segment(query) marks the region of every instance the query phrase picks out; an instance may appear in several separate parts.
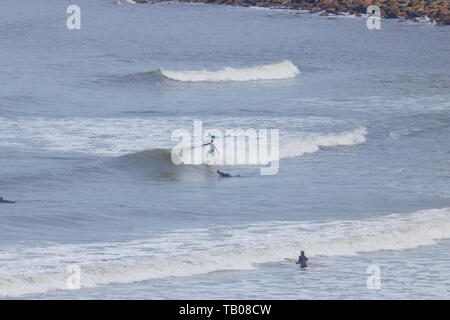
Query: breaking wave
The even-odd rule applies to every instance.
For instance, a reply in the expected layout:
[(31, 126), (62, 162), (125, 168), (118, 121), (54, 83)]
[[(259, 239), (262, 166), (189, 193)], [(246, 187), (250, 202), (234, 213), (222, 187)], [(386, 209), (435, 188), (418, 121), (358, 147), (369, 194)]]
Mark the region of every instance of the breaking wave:
[[(362, 127), (353, 130), (339, 133), (328, 133), (330, 134), (319, 133), (309, 134), (297, 137), (283, 138), (281, 142), (269, 142), (264, 150), (260, 150), (259, 145), (256, 140), (251, 143), (245, 141), (245, 137), (236, 137), (236, 142), (240, 143), (245, 148), (239, 149), (236, 143), (231, 143), (232, 149), (227, 149), (229, 140), (225, 141), (216, 141), (215, 144), (220, 153), (212, 158), (208, 154), (208, 148), (201, 150), (202, 154), (203, 163), (218, 165), (229, 165), (233, 164), (242, 165), (262, 165), (282, 159), (300, 157), (306, 154), (311, 154), (316, 152), (325, 147), (352, 146), (364, 143), (366, 139), (367, 132), (366, 128)], [(191, 164), (193, 157), (193, 151), (185, 156), (184, 159), (181, 155), (181, 161), (186, 164)], [(241, 162), (236, 161), (240, 158)], [(278, 146), (278, 152), (275, 150)]]
[(165, 77), (170, 79), (185, 82), (210, 82), (233, 81), (271, 80), (287, 79), (296, 77), (300, 72), (298, 68), (289, 60), (285, 60), (279, 63), (269, 65), (265, 65), (249, 68), (243, 68), (239, 69), (237, 68), (227, 67), (217, 71), (202, 70), (184, 71), (173, 71), (161, 69), (158, 72)]
[[(208, 153), (209, 148), (193, 148), (189, 146), (181, 149), (173, 154), (171, 149), (151, 149), (118, 157), (113, 161), (118, 167), (130, 172), (137, 170), (140, 175), (152, 179), (159, 179), (181, 181), (200, 181), (209, 180), (217, 175), (214, 170), (204, 165), (249, 166), (265, 165), (280, 159), (299, 157), (319, 151), (322, 147), (354, 146), (365, 142), (367, 133), (366, 128), (358, 128), (353, 130), (339, 133), (321, 134), (309, 134), (304, 136), (287, 139), (279, 144), (279, 152), (274, 151), (275, 144), (268, 144), (267, 152), (261, 152), (257, 143), (253, 145), (246, 141), (246, 137), (235, 137), (236, 139), (231, 145), (233, 149), (227, 148), (230, 137), (224, 144), (224, 140), (218, 139), (216, 145), (218, 152), (213, 158)], [(193, 161), (195, 151), (201, 152), (197, 162)], [(239, 140), (243, 141), (243, 149), (238, 148)], [(182, 165), (174, 164), (172, 157), (177, 161)]]
[(69, 276), (67, 267), (77, 265), (81, 270), (81, 287), (91, 287), (112, 283), (126, 283), (175, 276), (188, 276), (216, 271), (237, 270), (248, 270), (257, 268), (260, 263), (279, 262), (294, 258), (300, 248), (307, 250), (309, 256), (343, 256), (383, 250), (400, 250), (435, 244), (436, 240), (450, 238), (450, 208), (443, 208), (418, 211), (406, 214), (391, 214), (386, 216), (361, 220), (347, 220), (324, 222), (275, 221), (246, 225), (197, 229), (168, 230), (153, 234), (149, 239), (119, 242), (102, 242), (83, 244), (68, 244), (37, 246), (23, 246), (19, 248), (1, 248), (0, 253), (0, 296), (16, 296), (41, 293), (56, 290), (67, 290), (67, 283)]
[[(166, 149), (174, 146), (174, 142), (169, 139), (173, 131), (180, 128), (192, 128), (192, 119), (188, 118), (153, 117), (148, 119), (138, 118), (98, 118), (86, 119), (80, 118), (58, 119), (32, 118), (21, 118), (13, 120), (0, 117), (0, 126), (2, 130), (0, 138), (0, 146), (13, 146), (19, 148), (31, 149), (37, 146), (43, 150), (55, 152), (68, 152), (109, 156), (121, 156), (147, 150)], [(362, 127), (349, 130), (353, 125), (341, 129), (346, 131), (327, 133), (336, 123), (334, 119), (309, 117), (303, 118), (241, 118), (233, 117), (227, 118), (206, 119), (210, 128), (220, 128), (225, 134), (227, 129), (238, 128), (280, 128), (280, 146), (282, 157), (293, 157), (317, 151), (321, 147), (356, 144), (363, 143), (368, 130)], [(317, 133), (305, 133), (317, 129)]]
[(318, 135), (311, 135), (298, 139), (292, 139), (288, 141), (280, 146), (280, 158), (286, 158), (298, 157), (306, 154), (313, 153), (319, 151), (321, 147), (351, 146), (361, 144), (366, 141), (367, 129), (362, 127), (354, 130), (336, 134)]

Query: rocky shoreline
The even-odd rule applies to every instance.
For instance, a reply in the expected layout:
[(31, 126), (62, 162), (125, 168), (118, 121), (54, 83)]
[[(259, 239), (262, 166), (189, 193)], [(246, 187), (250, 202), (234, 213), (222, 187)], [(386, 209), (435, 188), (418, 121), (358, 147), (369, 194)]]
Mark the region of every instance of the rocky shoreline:
[[(266, 7), (271, 8), (275, 7), (299, 10), (307, 10), (312, 13), (320, 13), (321, 15), (340, 14), (354, 14), (358, 16), (366, 13), (368, 5), (378, 5), (381, 10), (381, 16), (387, 18), (399, 18), (413, 20), (417, 20), (427, 18), (439, 25), (450, 25), (450, 0), (367, 0), (266, 0), (175, 0), (181, 2), (204, 3), (243, 6)], [(137, 3), (160, 2), (167, 2), (167, 0), (133, 0)]]

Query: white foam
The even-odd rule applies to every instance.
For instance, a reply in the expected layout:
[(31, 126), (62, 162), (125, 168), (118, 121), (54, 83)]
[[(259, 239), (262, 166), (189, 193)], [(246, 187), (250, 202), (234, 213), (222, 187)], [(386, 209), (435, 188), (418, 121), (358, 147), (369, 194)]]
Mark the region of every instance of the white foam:
[(245, 270), (256, 268), (259, 263), (280, 262), (287, 258), (295, 258), (299, 249), (304, 249), (310, 257), (319, 256), (351, 255), (382, 250), (400, 250), (435, 244), (435, 240), (450, 238), (450, 208), (425, 210), (406, 214), (395, 214), (363, 220), (350, 220), (323, 222), (276, 221), (230, 227), (219, 227), (208, 229), (190, 229), (168, 230), (164, 233), (154, 234), (147, 239), (124, 242), (110, 242), (86, 244), (66, 244), (62, 245), (9, 247), (0, 248), (0, 295), (7, 296), (42, 293), (53, 290), (66, 290), (67, 273), (65, 268), (70, 265), (79, 265), (81, 269), (81, 287), (91, 287), (111, 283), (126, 283), (175, 276), (187, 276), (221, 270)]
[[(156, 117), (151, 119), (135, 118), (92, 118), (88, 119), (80, 118), (51, 119), (41, 118), (21, 118), (13, 120), (0, 117), (0, 146), (11, 146), (57, 152), (72, 152), (110, 156), (116, 156), (148, 150), (162, 148), (169, 149), (176, 145), (177, 141), (171, 141), (172, 130), (183, 128), (193, 133), (193, 119), (186, 117), (173, 118), (167, 117)], [(364, 142), (367, 132), (365, 128), (358, 128), (352, 131), (346, 131), (334, 133), (306, 133), (302, 130), (311, 131), (318, 127), (326, 129), (331, 126), (348, 126), (345, 122), (328, 118), (317, 117), (295, 118), (280, 117), (274, 118), (244, 117), (216, 117), (214, 118), (204, 118), (203, 128), (205, 132), (212, 128), (220, 128), (225, 134), (227, 129), (244, 128), (278, 128), (280, 132), (280, 152), (281, 158), (287, 158), (300, 156), (318, 151), (322, 147), (331, 147), (343, 145), (356, 145)], [(221, 141), (217, 140), (218, 148)]]
[(295, 139), (291, 139), (281, 145), (280, 154), (280, 158), (289, 158), (301, 156), (305, 154), (317, 152), (322, 147), (349, 146), (361, 144), (366, 141), (367, 129), (362, 127), (354, 130), (341, 133), (329, 134), (314, 134)]
[[(215, 146), (219, 152), (213, 158), (208, 154), (209, 149), (198, 150), (203, 153), (203, 161), (209, 164), (222, 165), (265, 165), (273, 161), (289, 158), (300, 157), (306, 154), (311, 154), (316, 152), (325, 147), (352, 146), (364, 143), (366, 139), (367, 132), (366, 128), (362, 127), (353, 130), (339, 133), (318, 133), (302, 134), (298, 136), (281, 138), (279, 143), (273, 143), (270, 139), (270, 131), (268, 134), (268, 143), (266, 151), (259, 150), (259, 143), (258, 136), (253, 142), (255, 143), (249, 143), (247, 137), (231, 137), (225, 140), (215, 140)], [(185, 164), (192, 164), (193, 155), (191, 148), (186, 149), (192, 153), (186, 155), (182, 160)], [(237, 161), (238, 153), (238, 148), (241, 160)], [(279, 153), (273, 149), (279, 147)], [(231, 142), (231, 148), (227, 145)], [(243, 147), (241, 150), (238, 145)]]
[(298, 68), (289, 60), (285, 60), (279, 63), (269, 65), (265, 65), (249, 68), (243, 68), (241, 69), (229, 67), (216, 71), (203, 70), (185, 71), (173, 71), (161, 69), (159, 72), (164, 76), (170, 79), (185, 82), (210, 82), (233, 81), (269, 80), (275, 80), (292, 78), (297, 76), (300, 72)]

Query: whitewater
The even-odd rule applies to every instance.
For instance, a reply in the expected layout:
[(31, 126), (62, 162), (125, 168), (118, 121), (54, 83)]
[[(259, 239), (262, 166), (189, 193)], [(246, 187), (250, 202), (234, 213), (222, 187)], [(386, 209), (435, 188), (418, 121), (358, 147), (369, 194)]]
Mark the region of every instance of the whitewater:
[[(448, 299), (450, 284), (448, 261), (450, 230), (450, 103), (449, 34), (444, 27), (383, 20), (381, 30), (367, 30), (365, 18), (335, 19), (290, 11), (181, 3), (116, 4), (106, 1), (77, 0), (83, 12), (82, 30), (67, 30), (64, 21), (65, 6), (42, 0), (37, 8), (33, 0), (3, 0), (0, 24), (2, 58), (0, 62), (0, 196), (16, 203), (0, 203), (0, 299), (436, 299)], [(245, 133), (215, 140), (218, 154), (213, 162), (173, 164), (170, 152), (183, 140), (171, 138), (175, 130), (186, 130), (194, 140), (185, 143), (183, 150), (201, 150), (215, 129), (223, 135), (240, 130)], [(250, 158), (261, 154), (252, 147), (265, 139), (251, 140), (245, 130), (279, 132), (279, 142), (269, 140), (268, 147), (278, 147), (279, 170), (273, 175), (261, 175), (259, 169), (269, 165), (258, 163), (233, 164), (230, 158), (243, 151)], [(367, 288), (368, 270), (380, 268), (381, 290)], [(295, 263), (300, 250), (305, 250), (311, 267), (300, 271)], [(75, 289), (69, 285), (78, 269), (81, 287)], [(194, 122), (202, 121), (203, 131), (196, 136)], [(219, 177), (217, 170), (231, 174), (232, 178)], [(267, 162), (278, 160), (271, 152)], [(240, 142), (247, 147), (233, 149)]]
[[(256, 268), (258, 264), (288, 260), (292, 260), (299, 248), (308, 248), (310, 257), (339, 255), (343, 256), (382, 250), (401, 250), (433, 245), (438, 239), (450, 238), (450, 208), (443, 208), (403, 214), (391, 214), (383, 217), (361, 220), (318, 222), (272, 221), (228, 228), (163, 230), (151, 239), (122, 242), (92, 243), (73, 245), (46, 245), (34, 247), (21, 246), (13, 250), (5, 250), (1, 252), (0, 257), (4, 262), (1, 268), (0, 291), (4, 296), (19, 296), (25, 294), (43, 293), (53, 290), (67, 290), (67, 268), (73, 265), (80, 265), (83, 270), (83, 287), (91, 287), (111, 283), (125, 283), (177, 276), (188, 276), (216, 271), (237, 270), (251, 270)], [(15, 263), (23, 257), (33, 257), (27, 265), (19, 270)], [(203, 242), (205, 238), (211, 238), (206, 246)], [(52, 261), (52, 268), (47, 264)]]
[(266, 80), (276, 80), (293, 78), (300, 74), (300, 70), (289, 60), (286, 60), (281, 62), (269, 65), (264, 65), (255, 67), (238, 69), (238, 68), (226, 67), (217, 71), (200, 70), (186, 71), (175, 71), (160, 69), (159, 73), (168, 78), (174, 80), (188, 82), (209, 82), (232, 81), (243, 81)]

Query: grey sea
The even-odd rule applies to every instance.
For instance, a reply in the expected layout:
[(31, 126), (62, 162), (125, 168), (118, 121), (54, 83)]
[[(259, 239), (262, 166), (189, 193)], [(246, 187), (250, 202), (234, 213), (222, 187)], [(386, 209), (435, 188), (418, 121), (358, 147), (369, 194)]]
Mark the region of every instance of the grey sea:
[[(69, 1), (2, 0), (0, 4), (0, 196), (16, 203), (0, 203), (0, 299), (449, 299), (450, 290), (450, 101), (450, 28), (430, 24), (381, 19), (381, 29), (368, 30), (365, 17), (324, 17), (298, 11), (180, 3), (137, 4), (105, 0), (79, 0), (81, 28), (72, 30), (67, 27)], [(202, 121), (203, 129), (279, 129), (279, 170), (274, 175), (261, 175), (259, 165), (173, 164), (170, 151), (178, 142), (171, 138), (177, 128), (193, 132), (194, 121)], [(295, 263), (300, 249), (306, 252), (311, 267), (301, 271)], [(224, 178), (217, 175), (216, 169), (241, 177)]]

